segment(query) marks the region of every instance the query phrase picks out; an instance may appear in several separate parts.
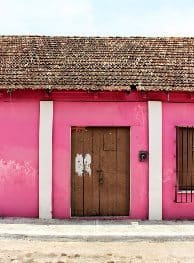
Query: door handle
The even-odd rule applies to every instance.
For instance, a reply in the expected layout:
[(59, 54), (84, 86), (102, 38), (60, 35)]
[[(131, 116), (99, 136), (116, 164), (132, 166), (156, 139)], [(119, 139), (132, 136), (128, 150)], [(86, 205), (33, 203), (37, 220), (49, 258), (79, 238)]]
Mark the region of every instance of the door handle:
[(99, 175), (99, 184), (103, 184), (104, 183), (104, 179), (103, 170), (99, 169), (101, 170), (97, 170), (97, 172)]

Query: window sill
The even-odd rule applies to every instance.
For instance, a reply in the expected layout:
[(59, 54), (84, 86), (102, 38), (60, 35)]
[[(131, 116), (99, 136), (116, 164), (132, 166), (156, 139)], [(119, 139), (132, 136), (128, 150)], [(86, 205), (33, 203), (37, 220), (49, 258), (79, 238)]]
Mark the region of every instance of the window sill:
[[(178, 190), (177, 193), (180, 194), (184, 193), (191, 194), (191, 190)], [(194, 194), (194, 190), (192, 190), (192, 194)]]

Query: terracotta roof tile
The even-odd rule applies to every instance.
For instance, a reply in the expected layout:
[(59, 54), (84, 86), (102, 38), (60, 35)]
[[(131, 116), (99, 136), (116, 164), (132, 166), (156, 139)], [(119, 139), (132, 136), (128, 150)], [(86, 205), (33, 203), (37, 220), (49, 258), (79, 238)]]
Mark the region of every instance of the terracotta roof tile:
[(105, 38), (97, 37), (57, 37), (35, 36), (0, 36), (0, 88), (12, 88), (19, 89), (23, 88), (42, 89), (52, 88), (57, 89), (109, 90), (130, 90), (130, 85), (136, 85), (138, 90), (183, 90), (194, 91), (194, 38), (172, 38), (120, 37), (109, 37)]

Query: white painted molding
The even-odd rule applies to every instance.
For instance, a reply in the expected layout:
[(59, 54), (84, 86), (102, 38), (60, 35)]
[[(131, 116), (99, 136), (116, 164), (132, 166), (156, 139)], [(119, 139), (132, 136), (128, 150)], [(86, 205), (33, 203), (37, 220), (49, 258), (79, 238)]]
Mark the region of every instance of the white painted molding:
[(162, 103), (159, 101), (149, 101), (148, 104), (149, 129), (149, 220), (162, 220)]
[(39, 218), (49, 219), (52, 218), (52, 141), (53, 119), (53, 102), (51, 101), (40, 101), (40, 110), (39, 133)]

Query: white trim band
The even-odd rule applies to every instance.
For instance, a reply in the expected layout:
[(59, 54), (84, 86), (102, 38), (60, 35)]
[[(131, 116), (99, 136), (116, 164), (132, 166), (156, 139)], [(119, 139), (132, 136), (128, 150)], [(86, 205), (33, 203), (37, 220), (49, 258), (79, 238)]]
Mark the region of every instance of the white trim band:
[(162, 220), (162, 103), (158, 101), (148, 101), (149, 127), (149, 220)]
[(49, 219), (52, 218), (52, 140), (53, 118), (53, 102), (51, 101), (40, 101), (40, 110), (39, 133), (39, 218)]

